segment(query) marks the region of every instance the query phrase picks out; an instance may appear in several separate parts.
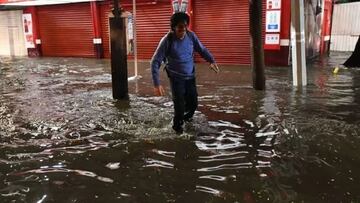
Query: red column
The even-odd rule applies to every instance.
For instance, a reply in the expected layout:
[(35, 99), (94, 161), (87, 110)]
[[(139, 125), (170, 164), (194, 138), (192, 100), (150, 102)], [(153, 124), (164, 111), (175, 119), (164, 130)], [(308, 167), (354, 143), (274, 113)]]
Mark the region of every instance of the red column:
[(33, 37), (33, 41), (35, 45), (35, 48), (28, 48), (28, 56), (33, 57), (40, 56), (42, 55), (41, 48), (41, 42), (40, 35), (38, 18), (37, 14), (37, 10), (35, 6), (31, 6), (24, 9), (23, 13), (31, 14), (32, 20), (32, 27)]
[(93, 26), (94, 37), (93, 41), (95, 54), (97, 58), (102, 58), (104, 57), (102, 41), (101, 34), (100, 18), (99, 11), (99, 7), (97, 3), (98, 2), (93, 1), (91, 3), (90, 1), (91, 9), (92, 22)]
[(329, 48), (331, 31), (332, 17), (332, 0), (323, 0), (325, 1), (324, 6), (324, 10), (322, 26), (321, 39), (320, 54), (323, 54), (329, 51), (328, 46)]
[(190, 22), (189, 29), (192, 30), (194, 29), (194, 21), (193, 10), (194, 6), (193, 8), (194, 1), (192, 0), (188, 0), (188, 4), (187, 13), (189, 14), (190, 18)]

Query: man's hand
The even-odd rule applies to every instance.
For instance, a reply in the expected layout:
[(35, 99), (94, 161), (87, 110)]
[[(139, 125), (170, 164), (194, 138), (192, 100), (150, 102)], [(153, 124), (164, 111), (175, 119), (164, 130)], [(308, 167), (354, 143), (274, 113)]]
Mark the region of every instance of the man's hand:
[(154, 89), (154, 95), (157, 96), (164, 96), (165, 95), (165, 91), (161, 85), (157, 86), (155, 86)]
[(216, 63), (211, 63), (209, 67), (210, 68), (216, 73), (219, 73), (220, 71), (220, 70)]

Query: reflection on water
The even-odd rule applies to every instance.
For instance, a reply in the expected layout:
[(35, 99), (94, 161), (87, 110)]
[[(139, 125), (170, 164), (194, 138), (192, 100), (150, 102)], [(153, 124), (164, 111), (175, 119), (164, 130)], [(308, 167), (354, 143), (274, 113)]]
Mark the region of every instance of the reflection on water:
[[(254, 91), (251, 86), (251, 72), (247, 67), (223, 66), (221, 74), (215, 75), (202, 65), (198, 66), (199, 107), (193, 122), (185, 124), (185, 135), (179, 136), (171, 131), (172, 105), (170, 97), (152, 97), (150, 72), (147, 62), (140, 66), (142, 79), (129, 81), (130, 102), (113, 101), (111, 93), (111, 78), (108, 60), (61, 58), (0, 58), (0, 202), (217, 202), (360, 202), (359, 141), (360, 101), (360, 71), (355, 69), (342, 69), (335, 75), (331, 72), (333, 67), (346, 59), (347, 54), (334, 54), (329, 58), (319, 60), (309, 68), (309, 86), (297, 90), (291, 86), (290, 67), (272, 67), (267, 69), (267, 90), (263, 92)], [(164, 73), (162, 79), (169, 95), (167, 79)]]

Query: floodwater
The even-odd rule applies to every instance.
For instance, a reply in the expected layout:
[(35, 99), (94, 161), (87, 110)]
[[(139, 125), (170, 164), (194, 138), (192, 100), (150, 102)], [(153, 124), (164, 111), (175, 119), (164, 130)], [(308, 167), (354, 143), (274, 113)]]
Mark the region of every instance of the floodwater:
[[(333, 67), (345, 61), (349, 54), (335, 53), (308, 66), (308, 86), (299, 90), (291, 85), (291, 71), (289, 67), (270, 67), (266, 69), (267, 91), (253, 91), (251, 83), (251, 72), (248, 67), (232, 66), (221, 66), (222, 72), (216, 75), (203, 65), (198, 65), (197, 78), (200, 105), (193, 122), (186, 124), (186, 131), (181, 137), (171, 131), (172, 106), (167, 79), (162, 72), (162, 79), (167, 91), (167, 97), (153, 97), (150, 72), (148, 63), (141, 63), (138, 68), (142, 79), (129, 81), (130, 102), (112, 100), (110, 66), (108, 60), (69, 58), (0, 58), (0, 202), (185, 202), (340, 202), (360, 202), (360, 69), (342, 69), (336, 74), (332, 73)], [(129, 71), (132, 76), (132, 66), (130, 62)]]

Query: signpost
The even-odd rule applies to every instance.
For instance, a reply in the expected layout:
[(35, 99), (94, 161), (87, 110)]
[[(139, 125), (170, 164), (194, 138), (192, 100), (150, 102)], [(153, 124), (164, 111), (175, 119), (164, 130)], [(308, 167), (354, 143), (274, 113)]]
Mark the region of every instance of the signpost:
[(267, 0), (266, 6), (266, 10), (265, 35), (265, 40), (264, 49), (267, 50), (280, 50), (280, 40), (281, 20), (281, 0)]

